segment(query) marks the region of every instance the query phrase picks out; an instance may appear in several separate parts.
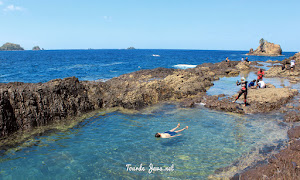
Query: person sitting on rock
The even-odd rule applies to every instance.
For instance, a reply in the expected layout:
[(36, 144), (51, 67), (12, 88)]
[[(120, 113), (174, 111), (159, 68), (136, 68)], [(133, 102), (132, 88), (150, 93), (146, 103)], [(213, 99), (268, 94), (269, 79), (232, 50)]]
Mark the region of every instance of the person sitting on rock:
[(264, 72), (261, 68), (257, 73), (258, 76), (257, 81), (257, 82), (264, 79), (263, 78), (263, 77), (265, 73)]
[(241, 85), (241, 90), (237, 93), (239, 93), (235, 100), (233, 102), (234, 104), (237, 100), (243, 93), (244, 95), (244, 101), (245, 105), (244, 103), (245, 107), (247, 104), (246, 100), (247, 96), (247, 83), (248, 83), (243, 76), (241, 79), (241, 82), (238, 81), (236, 82), (237, 86)]
[(256, 80), (255, 79), (249, 83), (248, 87), (252, 89), (255, 89), (256, 88), (255, 84)]
[(259, 79), (258, 83), (257, 83), (259, 88), (266, 88), (266, 85), (264, 81), (260, 80)]
[(158, 137), (165, 138), (169, 138), (179, 136), (182, 134), (177, 134), (180, 132), (186, 129), (188, 129), (188, 126), (187, 126), (184, 128), (180, 130), (175, 131), (176, 129), (180, 127), (180, 123), (178, 123), (177, 127), (174, 128), (170, 130), (163, 133), (157, 133), (156, 132), (155, 137), (160, 138)]
[(246, 63), (251, 64), (251, 63), (248, 58), (247, 56), (245, 59), (245, 61)]
[(293, 73), (295, 66), (295, 60), (294, 59), (290, 61), (291, 72), (292, 71)]
[(230, 62), (229, 58), (227, 57), (225, 61), (226, 62)]

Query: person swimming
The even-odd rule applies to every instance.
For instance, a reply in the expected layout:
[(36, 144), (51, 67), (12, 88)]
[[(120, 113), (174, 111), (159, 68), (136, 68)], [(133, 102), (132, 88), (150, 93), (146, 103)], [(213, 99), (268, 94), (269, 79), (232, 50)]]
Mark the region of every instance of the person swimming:
[(187, 126), (184, 128), (180, 130), (175, 131), (176, 129), (180, 127), (180, 123), (178, 123), (177, 127), (174, 128), (168, 131), (166, 131), (163, 133), (157, 133), (156, 132), (155, 137), (160, 138), (158, 137), (165, 138), (169, 138), (179, 136), (182, 134), (177, 134), (180, 132), (186, 129), (188, 129), (188, 126)]

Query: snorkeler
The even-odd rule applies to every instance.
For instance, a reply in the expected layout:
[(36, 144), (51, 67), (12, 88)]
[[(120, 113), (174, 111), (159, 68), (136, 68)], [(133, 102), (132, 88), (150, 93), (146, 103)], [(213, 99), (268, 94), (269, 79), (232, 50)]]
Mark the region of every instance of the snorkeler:
[(188, 126), (187, 126), (184, 128), (180, 130), (176, 131), (175, 130), (180, 127), (180, 123), (178, 123), (177, 127), (174, 128), (170, 130), (163, 133), (157, 133), (156, 132), (155, 137), (160, 138), (158, 137), (165, 138), (169, 138), (177, 136), (179, 136), (182, 134), (176, 134), (186, 129), (188, 129)]
[(233, 102), (234, 104), (237, 100), (243, 93), (244, 95), (244, 100), (245, 106), (247, 105), (246, 101), (247, 95), (247, 83), (248, 83), (243, 76), (241, 79), (241, 82), (238, 81), (236, 82), (237, 86), (241, 85), (241, 90), (240, 90), (238, 95), (234, 101)]

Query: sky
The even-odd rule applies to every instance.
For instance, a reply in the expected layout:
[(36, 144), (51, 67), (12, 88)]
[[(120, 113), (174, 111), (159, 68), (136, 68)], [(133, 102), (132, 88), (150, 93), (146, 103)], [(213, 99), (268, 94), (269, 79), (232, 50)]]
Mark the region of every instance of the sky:
[(225, 0), (91, 0), (85, 1), (71, 0), (0, 0), (0, 45), (10, 42), (19, 44), (27, 50), (37, 45), (46, 49), (122, 49), (133, 46), (138, 49), (192, 49), (215, 50), (248, 50), (252, 48), (256, 49), (261, 38), (282, 46), (283, 51), (289, 51), (296, 52), (300, 51), (300, 21), (299, 0)]

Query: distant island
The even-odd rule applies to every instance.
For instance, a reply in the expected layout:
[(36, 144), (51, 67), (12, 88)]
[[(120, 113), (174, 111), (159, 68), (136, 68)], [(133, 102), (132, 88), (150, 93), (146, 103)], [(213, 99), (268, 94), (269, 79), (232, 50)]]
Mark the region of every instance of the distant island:
[(272, 43), (271, 43), (267, 41), (262, 38), (261, 38), (259, 42), (259, 44), (260, 44), (256, 50), (252, 50), (254, 49), (252, 47), (247, 55), (251, 55), (264, 56), (278, 56), (282, 55), (282, 50), (280, 46), (280, 45)]
[(10, 43), (8, 42), (4, 44), (0, 47), (0, 51), (11, 51), (24, 50), (24, 48), (23, 48), (18, 44)]
[(136, 48), (132, 47), (128, 47), (127, 49), (131, 50)]
[(43, 50), (38, 46), (34, 46), (32, 49), (32, 50), (36, 51), (39, 50)]

